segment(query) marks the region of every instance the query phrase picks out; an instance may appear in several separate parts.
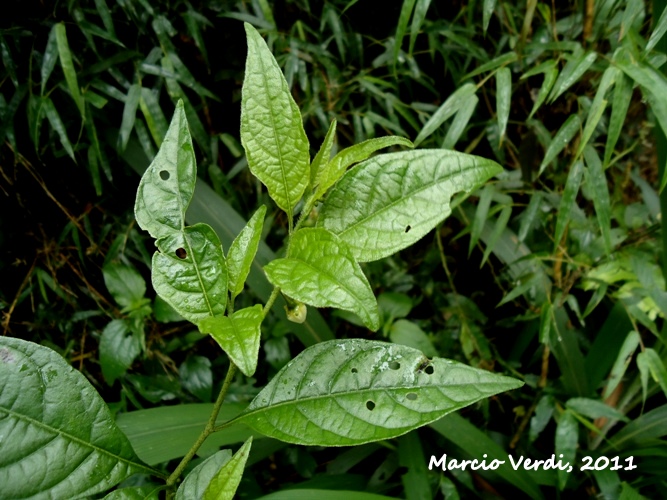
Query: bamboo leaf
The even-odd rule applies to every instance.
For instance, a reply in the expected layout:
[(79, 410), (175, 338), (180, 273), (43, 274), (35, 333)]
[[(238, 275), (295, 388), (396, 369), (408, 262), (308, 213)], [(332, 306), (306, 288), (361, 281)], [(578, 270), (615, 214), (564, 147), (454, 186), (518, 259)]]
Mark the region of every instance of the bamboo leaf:
[(575, 53), (565, 66), (559, 76), (549, 97), (550, 102), (554, 101), (582, 77), (583, 75), (597, 59), (597, 52), (587, 52), (581, 51), (579, 54)]
[(558, 77), (559, 71), (554, 61), (552, 66), (544, 72), (544, 79), (539, 91), (536, 99), (532, 109), (529, 115), (528, 119), (531, 119), (535, 113), (545, 101)]
[(499, 139), (501, 146), (504, 138), (509, 117), (511, 100), (511, 88), (512, 82), (510, 69), (506, 67), (503, 67), (496, 72), (496, 110), (499, 132)]
[(583, 162), (577, 161), (570, 169), (559, 207), (554, 240), (555, 250), (560, 245), (565, 229), (571, 218), (570, 214), (575, 204), (576, 197), (579, 191), (580, 186), (583, 173)]
[(416, 0), (403, 0), (395, 37), (394, 48), (394, 65), (397, 64), (401, 48), (403, 38), (407, 30), (409, 20), (414, 8)]
[(427, 13), (431, 0), (417, 0), (417, 1), (412, 18), (411, 27), (409, 46), (409, 55), (412, 56), (416, 40)]
[(457, 112), (469, 98), (472, 95), (477, 91), (475, 85), (471, 83), (467, 83), (462, 86), (452, 94), (447, 99), (436, 111), (426, 123), (418, 135), (414, 142), (415, 147), (436, 131), (443, 123)]
[(490, 22), (490, 20), (496, 5), (496, 0), (484, 0), (482, 9), (483, 11), (483, 31), (485, 35)]
[(139, 102), (140, 101), (142, 88), (139, 84), (132, 84), (129, 89), (125, 101), (121, 125), (119, 132), (119, 140), (118, 147), (120, 151), (123, 151), (126, 147), (131, 133), (135, 125), (136, 113)]
[[(566, 410), (561, 415), (556, 428), (555, 445), (555, 453), (559, 456), (562, 454), (561, 460), (563, 464), (568, 463), (571, 465), (575, 463), (577, 445), (578, 443), (578, 422), (572, 412)], [(568, 479), (570, 475), (567, 470), (558, 469), (558, 485), (561, 492), (565, 487)]]
[(586, 178), (592, 188), (593, 196), (593, 202), (604, 243), (607, 255), (611, 254), (612, 247), (611, 242), (611, 205), (606, 176), (599, 158), (594, 148), (589, 146), (584, 151), (584, 158), (588, 169)]
[(632, 96), (632, 86), (630, 78), (621, 73), (617, 75), (614, 92), (611, 115), (608, 127), (603, 165), (605, 170), (609, 164), (624, 123)]
[(41, 94), (44, 95), (46, 84), (58, 60), (58, 45), (56, 39), (56, 27), (59, 25), (55, 24), (49, 33), (47, 44), (43, 56), (41, 70)]
[(63, 147), (72, 160), (76, 163), (76, 160), (72, 146), (69, 140), (65, 126), (60, 117), (53, 103), (49, 97), (42, 97), (42, 108), (51, 126), (56, 132)]
[(80, 112), (82, 119), (85, 117), (85, 112), (84, 103), (81, 95), (79, 86), (67, 38), (65, 23), (59, 23), (55, 25), (55, 33), (59, 56), (62, 69), (71, 95)]
[(541, 163), (538, 175), (542, 173), (548, 164), (552, 162), (570, 142), (574, 136), (580, 129), (581, 125), (581, 121), (578, 115), (571, 115), (563, 124), (556, 134), (546, 150), (545, 155)]

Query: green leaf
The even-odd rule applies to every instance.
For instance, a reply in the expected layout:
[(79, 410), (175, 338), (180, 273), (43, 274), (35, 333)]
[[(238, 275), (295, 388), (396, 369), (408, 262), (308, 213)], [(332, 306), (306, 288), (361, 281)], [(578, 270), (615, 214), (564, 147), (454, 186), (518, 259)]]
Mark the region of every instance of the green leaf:
[(411, 148), (415, 147), (412, 142), (404, 138), (396, 136), (383, 137), (370, 139), (344, 149), (335, 155), (324, 168), (317, 187), (315, 197), (316, 200), (326, 193), (327, 190), (337, 182), (350, 166), (368, 159), (370, 155), (377, 151), (391, 146), (400, 145)]
[(46, 47), (43, 56), (40, 76), (41, 74), (41, 95), (44, 96), (47, 82), (58, 60), (58, 47), (56, 39), (56, 29), (59, 24), (55, 24), (50, 31)]
[(480, 266), (480, 268), (484, 266), (491, 253), (494, 249), (496, 244), (507, 227), (512, 211), (511, 206), (504, 206), (502, 209), (498, 217), (495, 222), (493, 230), (486, 242), (486, 246)]
[(642, 444), (652, 442), (667, 435), (667, 405), (663, 405), (643, 414), (635, 419), (608, 440), (608, 445), (603, 449), (601, 449), (601, 453), (617, 453), (624, 450), (631, 450), (642, 447)]
[(572, 57), (565, 66), (559, 76), (555, 84), (549, 97), (549, 101), (553, 102), (569, 88), (580, 79), (595, 61), (597, 57), (597, 52), (588, 52), (580, 51), (579, 53), (575, 52)]
[(300, 199), (309, 182), (309, 145), (303, 126), (300, 111), (291, 95), (286, 81), (267, 45), (258, 32), (250, 24), (245, 23), (248, 47), (245, 75), (242, 92), (241, 117), (241, 139), (251, 172), (268, 188), (269, 194), (279, 207), (287, 213), (291, 224), (294, 208)]
[(593, 202), (604, 243), (607, 255), (611, 254), (612, 247), (611, 240), (611, 205), (606, 176), (599, 158), (594, 148), (589, 146), (584, 151), (584, 158), (588, 169), (586, 172), (586, 179), (591, 188), (593, 195)]
[(155, 473), (137, 458), (127, 438), (115, 424), (106, 404), (82, 374), (74, 369), (57, 353), (47, 348), (15, 338), (0, 337), (0, 433), (3, 437), (0, 461), (0, 482), (3, 496), (7, 498), (65, 498), (86, 497), (101, 493), (135, 473)]
[[(578, 442), (578, 422), (572, 411), (564, 411), (561, 415), (557, 425), (555, 439), (555, 453), (557, 456), (562, 454), (561, 462), (564, 464), (568, 463), (574, 467)], [(558, 469), (558, 486), (561, 491), (564, 489), (570, 474), (567, 470)]]
[(184, 318), (196, 324), (203, 319), (209, 316), (224, 314), (227, 302), (227, 269), (220, 241), (211, 227), (205, 224), (198, 224), (184, 228), (183, 233), (174, 233), (156, 241), (159, 251), (154, 254), (152, 262), (152, 283), (157, 293)]
[(55, 25), (55, 31), (56, 41), (61, 65), (70, 93), (78, 108), (83, 119), (85, 115), (84, 101), (81, 95), (76, 73), (68, 43), (65, 24), (59, 23)]
[[(119, 414), (116, 423), (127, 436), (139, 457), (148, 464), (153, 465), (184, 456), (205, 427), (213, 409), (213, 403), (206, 404), (182, 404), (174, 406), (165, 406)], [(234, 425), (212, 434), (204, 443), (199, 451), (203, 456), (224, 446), (245, 441), (251, 434), (250, 430), (242, 425)], [(246, 405), (227, 401), (222, 407), (216, 423), (218, 425), (237, 416)]]
[(408, 346), (423, 352), (427, 357), (432, 357), (438, 354), (429, 337), (418, 325), (410, 321), (404, 319), (400, 319), (392, 323), (389, 336), (392, 343)]
[(246, 376), (251, 377), (256, 370), (258, 357), (260, 339), (261, 335), (260, 328), (263, 319), (262, 306), (258, 304), (252, 307), (245, 308), (235, 312), (229, 317), (219, 315), (206, 318), (199, 323), (199, 328), (202, 333), (211, 335), (232, 360)]
[[(667, 6), (665, 6), (659, 18), (655, 24), (653, 31), (647, 43), (645, 49), (646, 54), (653, 49), (658, 43), (662, 38), (667, 30)], [(656, 7), (657, 6), (662, 4), (656, 3)]]
[(414, 7), (416, 0), (403, 0), (395, 37), (394, 48), (394, 65), (397, 64), (401, 48), (403, 38), (407, 30), (408, 23)]
[(263, 496), (258, 500), (310, 500), (314, 499), (321, 500), (339, 500), (344, 497), (347, 500), (395, 500), (395, 497), (390, 497), (382, 495), (360, 491), (335, 490), (335, 491), (323, 489), (312, 489), (301, 488), (297, 489), (289, 489), (276, 492)]
[(541, 205), (543, 193), (540, 191), (535, 191), (532, 195), (528, 206), (521, 216), (521, 222), (518, 234), (518, 241), (523, 242), (528, 234), (528, 233), (536, 218), (539, 209)]
[(323, 228), (306, 228), (298, 231), (293, 235), (286, 258), (274, 260), (264, 267), (265, 271), (270, 282), (281, 289), (286, 295), (298, 301), (317, 307), (333, 307), (357, 313), (367, 327), (375, 331), (379, 328), (379, 314), (376, 299), (364, 274), (349, 248), (336, 236)]
[(184, 388), (203, 402), (210, 402), (212, 394), (213, 377), (211, 367), (211, 362), (207, 357), (194, 355), (189, 357), (179, 366), (179, 377)]
[(367, 160), (345, 174), (328, 196), (321, 210), (317, 224), (337, 235), (349, 245), (355, 258), (362, 262), (376, 260), (392, 254), (418, 241), (451, 213), (449, 201), (454, 193), (461, 191), (470, 192), (495, 175), (503, 170), (496, 162), (449, 150), (417, 150), (381, 155)]
[(168, 131), (168, 125), (165, 118), (159, 103), (158, 96), (155, 92), (147, 88), (141, 87), (141, 97), (139, 103), (141, 109), (156, 146), (160, 147), (164, 138)]
[(608, 127), (604, 158), (603, 163), (605, 170), (609, 164), (617, 142), (622, 130), (632, 96), (633, 87), (630, 78), (621, 73), (617, 75), (614, 92), (611, 115)]
[(539, 91), (536, 99), (532, 109), (529, 115), (528, 119), (531, 119), (535, 113), (545, 101), (558, 77), (559, 72), (555, 61), (553, 61), (553, 65), (549, 69), (544, 72), (544, 79)]
[(520, 381), (440, 358), (428, 359), (420, 352), (408, 347), (357, 339), (326, 341), (308, 348), (284, 367), (256, 397), (237, 420), (266, 435), (295, 444), (326, 446), (354, 445), (396, 437), (486, 397), (522, 386)]
[(331, 123), (329, 129), (321, 146), (320, 149), (313, 160), (310, 167), (310, 186), (314, 190), (325, 176), (329, 162), (331, 158), (331, 151), (335, 138), (335, 134), (337, 125), (337, 121), (334, 119)]
[[(477, 67), (472, 71), (463, 76), (460, 80), (464, 81), (472, 77), (497, 68), (511, 63), (518, 59), (518, 54), (513, 51), (501, 55), (493, 59), (492, 60)], [(525, 73), (521, 78), (525, 78)]]
[(407, 500), (432, 500), (433, 496), (424, 451), (418, 433), (412, 432), (398, 438), (398, 448), (397, 453), (399, 457), (399, 465), (408, 470), (401, 477), (406, 497)]
[(261, 239), (264, 220), (266, 213), (266, 206), (262, 205), (254, 214), (239, 234), (232, 243), (229, 249), (227, 259), (227, 265), (229, 274), (228, 279), (228, 285), (232, 300), (243, 291), (244, 285), (257, 251)]
[(233, 500), (235, 494), (242, 477), (244, 468), (249, 454), (252, 443), (252, 437), (250, 437), (234, 455), (230, 460), (226, 462), (212, 478), (203, 495), (204, 500)]
[(645, 363), (652, 378), (661, 388), (667, 396), (667, 370), (664, 363), (657, 352), (651, 348), (647, 348), (637, 356), (637, 362), (640, 363), (640, 357), (643, 358), (643, 362)]
[(143, 299), (146, 292), (146, 284), (142, 276), (132, 267), (118, 263), (111, 263), (104, 266), (102, 270), (105, 284), (115, 301), (123, 308), (132, 306)]
[(129, 326), (125, 320), (117, 319), (107, 324), (102, 333), (99, 346), (99, 358), (103, 376), (108, 385), (113, 385), (116, 379), (125, 374), (136, 358), (141, 353), (142, 347), (142, 339), (135, 333), (130, 330)]
[(493, 12), (495, 10), (496, 0), (483, 0), (483, 31), (485, 35)]
[(447, 131), (446, 135), (441, 146), (444, 149), (453, 149), (467, 126), (479, 100), (479, 99), (475, 94), (469, 96), (467, 100), (462, 103)]
[(412, 18), (410, 35), (409, 46), (409, 55), (412, 56), (417, 37), (419, 33), (422, 24), (426, 16), (431, 0), (417, 0), (417, 1)]
[(623, 420), (627, 422), (630, 420), (617, 410), (601, 401), (588, 398), (570, 398), (566, 403), (566, 407), (584, 416), (594, 419), (602, 417), (606, 418)]
[(548, 164), (552, 162), (571, 140), (580, 129), (581, 125), (581, 121), (578, 115), (575, 114), (570, 116), (563, 124), (556, 134), (546, 150), (545, 155), (541, 163), (538, 175), (542, 173)]
[(559, 207), (554, 240), (554, 253), (561, 242), (565, 229), (570, 221), (572, 210), (576, 203), (576, 197), (579, 191), (580, 186), (583, 173), (583, 162), (577, 161), (570, 169)]
[(134, 127), (136, 117), (136, 113), (141, 96), (142, 88), (140, 85), (135, 83), (136, 84), (131, 85), (126, 96), (125, 101), (121, 125), (119, 130), (118, 147), (120, 151), (123, 151), (126, 147), (131, 133)]
[(185, 478), (179, 487), (175, 495), (176, 500), (181, 500), (204, 499), (207, 488), (209, 484), (221, 468), (225, 466), (232, 458), (231, 450), (221, 450), (210, 457), (193, 469)]
[(73, 149), (68, 137), (66, 129), (53, 103), (49, 97), (42, 97), (42, 107), (51, 126), (56, 132), (63, 147), (72, 160), (76, 163)]
[(635, 331), (629, 332), (622, 345), (610, 373), (609, 380), (603, 394), (603, 398), (606, 399), (612, 394), (622, 379), (629, 365), (633, 355), (639, 345), (640, 341), (639, 334)]
[(196, 179), (196, 167), (193, 146), (185, 115), (183, 102), (179, 100), (166, 136), (156, 156), (142, 177), (138, 189), (135, 205), (135, 217), (140, 227), (149, 232), (155, 239), (170, 235), (183, 229), (185, 222), (185, 212), (193, 195)]
[(415, 147), (436, 131), (445, 121), (456, 113), (464, 104), (468, 100), (470, 96), (475, 94), (476, 90), (476, 86), (470, 82), (460, 87), (453, 93), (447, 99), (436, 111), (426, 123), (418, 135), (414, 142)]
[(128, 487), (115, 490), (111, 492), (104, 497), (104, 500), (158, 500), (160, 491), (164, 490), (167, 486), (146, 485), (141, 486)]
[(599, 84), (593, 101), (590, 107), (576, 155), (577, 158), (581, 154), (588, 143), (599, 122), (608, 102), (604, 98), (608, 89), (615, 81), (617, 77), (621, 73), (615, 66), (609, 66), (604, 72)]

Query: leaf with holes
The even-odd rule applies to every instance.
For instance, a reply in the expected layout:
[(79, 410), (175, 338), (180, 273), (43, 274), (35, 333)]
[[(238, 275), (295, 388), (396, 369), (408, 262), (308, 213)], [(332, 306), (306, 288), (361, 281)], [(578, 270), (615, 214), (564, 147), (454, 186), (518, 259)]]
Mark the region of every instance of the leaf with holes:
[(261, 237), (265, 214), (266, 214), (266, 206), (262, 205), (255, 213), (232, 243), (228, 252), (227, 262), (229, 273), (229, 289), (232, 299), (243, 291), (244, 285), (257, 251)]
[(521, 381), (441, 358), (428, 359), (419, 350), (384, 342), (351, 339), (328, 341), (309, 347), (284, 367), (256, 397), (245, 411), (236, 419), (264, 435), (295, 444), (325, 446), (347, 446), (394, 438), (438, 419), (447, 414), (487, 397), (523, 386)]
[(159, 251), (154, 254), (152, 261), (152, 283), (157, 293), (184, 318), (196, 324), (203, 319), (209, 316), (224, 314), (227, 302), (227, 269), (221, 244), (218, 237), (208, 224), (197, 224), (186, 228), (182, 232), (174, 233), (156, 241)]
[(74, 369), (57, 353), (45, 347), (15, 338), (1, 337), (0, 342), (0, 437), (0, 482), (3, 498), (73, 498), (95, 496), (135, 473), (154, 474), (153, 470), (137, 458), (127, 438), (117, 426), (105, 403), (82, 374)]
[(265, 271), (270, 282), (281, 289), (286, 295), (298, 301), (317, 307), (334, 307), (356, 313), (361, 318), (365, 325), (373, 330), (379, 329), (379, 314), (376, 299), (366, 278), (347, 245), (336, 236), (325, 229), (317, 228), (306, 228), (294, 233), (290, 245), (287, 258), (277, 259), (265, 266)]
[(256, 369), (261, 335), (260, 328), (263, 319), (262, 306), (258, 304), (252, 307), (241, 309), (228, 317), (220, 315), (203, 319), (198, 325), (201, 332), (205, 334), (210, 334), (245, 375), (249, 377), (253, 375)]
[(196, 165), (192, 141), (185, 114), (183, 102), (179, 100), (167, 133), (155, 158), (142, 177), (139, 186), (135, 206), (135, 217), (140, 227), (148, 232), (156, 239), (181, 231), (184, 226), (185, 212), (192, 198), (196, 180)]
[(449, 202), (453, 194), (461, 191), (470, 192), (503, 169), (493, 161), (455, 151), (426, 149), (381, 155), (366, 161), (346, 173), (328, 196), (321, 210), (317, 224), (340, 237), (350, 248), (355, 258), (362, 262), (373, 261), (390, 255), (418, 241), (451, 213)]
[(245, 151), (250, 170), (268, 189), (269, 194), (279, 207), (287, 213), (291, 224), (294, 209), (307, 187), (310, 176), (310, 167), (309, 144), (303, 127), (301, 113), (290, 93), (287, 83), (279, 67), (265, 42), (255, 28), (245, 22), (248, 50), (242, 94), (241, 113), (241, 141)]

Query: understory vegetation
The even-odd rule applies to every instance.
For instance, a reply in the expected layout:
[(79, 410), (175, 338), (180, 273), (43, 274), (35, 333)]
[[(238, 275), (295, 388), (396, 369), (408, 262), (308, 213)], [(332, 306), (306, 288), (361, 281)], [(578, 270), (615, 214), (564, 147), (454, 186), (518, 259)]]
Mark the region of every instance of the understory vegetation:
[[(515, 1), (242, 0), (188, 1), (71, 0), (54, 6), (21, 4), (0, 23), (0, 326), (4, 337), (37, 343), (31, 356), (48, 356), (38, 346), (48, 347), (84, 376), (76, 382), (99, 393), (118, 426), (117, 442), (128, 441), (143, 465), (94, 494), (131, 499), (128, 487), (149, 498), (204, 494), (179, 490), (174, 470), (194, 478), (206, 463), (239, 468), (237, 498), (341, 498), (358, 499), (554, 498), (573, 493), (583, 498), (667, 498), (667, 357), (666, 338), (667, 292), (663, 210), (667, 208), (667, 77), (667, 2), (634, 0)], [(381, 255), (352, 248), (356, 275), (377, 300), (376, 314), (358, 303), (338, 308), (309, 307), (277, 274), (299, 232), (324, 238), (333, 197), (342, 184), (307, 181), (298, 197), (283, 204), (248, 156), (241, 118), (247, 49), (245, 22), (249, 40), (267, 44), (300, 111), (313, 165), (366, 140), (396, 155), (414, 144), (415, 152), (451, 150), (487, 159), (487, 173), (432, 204), (443, 209), (434, 228), (408, 248), (407, 243)], [(467, 407), (404, 434), (381, 435), (358, 446), (331, 447), (329, 442), (289, 444), (252, 426), (224, 426), (243, 412), (264, 387), (307, 348), (325, 350), (332, 340), (358, 339), (361, 347), (389, 341), (400, 353), (455, 360), (491, 377), (522, 382), (469, 399)], [(218, 342), (182, 304), (158, 297), (153, 254), (165, 235), (133, 211), (140, 179), (178, 124), (193, 144), (191, 201), (180, 230), (204, 223), (215, 231), (226, 254), (245, 226), (256, 243), (256, 255), (220, 312), (256, 311), (260, 357), (224, 355)], [(182, 461), (206, 425), (219, 393), (226, 395), (212, 432), (191, 460)], [(14, 393), (0, 379), (0, 436), (9, 429)], [(572, 470), (513, 468), (508, 457), (571, 463)], [(441, 467), (484, 457), (506, 461), (495, 470)], [(0, 488), (17, 461), (0, 437)], [(54, 457), (45, 454), (33, 467), (46, 471)], [(407, 236), (416, 223), (400, 227)]]

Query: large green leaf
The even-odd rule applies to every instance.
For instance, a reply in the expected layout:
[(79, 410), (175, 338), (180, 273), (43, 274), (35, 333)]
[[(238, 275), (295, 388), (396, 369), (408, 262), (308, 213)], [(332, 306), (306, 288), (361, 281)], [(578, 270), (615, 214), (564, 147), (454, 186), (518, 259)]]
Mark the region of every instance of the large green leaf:
[(207, 317), (199, 323), (199, 328), (202, 333), (209, 333), (216, 341), (245, 375), (249, 377), (254, 374), (257, 364), (261, 332), (260, 327), (263, 319), (262, 306), (258, 304), (252, 307), (245, 308), (235, 312), (229, 317), (220, 315)]
[(412, 142), (402, 137), (396, 136), (383, 137), (370, 139), (344, 149), (335, 155), (327, 164), (319, 178), (315, 198), (318, 199), (332, 186), (338, 181), (350, 165), (366, 160), (373, 153), (381, 149), (396, 145), (401, 145), (411, 148), (415, 147)]
[[(213, 409), (213, 404), (182, 404), (174, 406), (165, 406), (119, 414), (117, 418), (117, 423), (121, 430), (126, 434), (138, 456), (150, 466), (184, 456), (205, 427)], [(235, 425), (212, 434), (204, 443), (198, 452), (205, 456), (223, 446), (244, 441), (251, 435), (251, 431), (244, 425)], [(221, 408), (216, 424), (220, 424), (235, 417), (245, 408), (246, 404), (226, 402)], [(170, 439), (163, 439), (167, 434)], [(263, 436), (255, 435), (256, 439)]]
[(223, 465), (210, 481), (204, 493), (204, 500), (233, 500), (235, 494), (242, 477), (244, 468), (249, 454), (252, 443), (252, 437), (250, 437), (228, 462)]
[(141, 352), (142, 344), (142, 339), (136, 332), (132, 332), (126, 321), (121, 319), (117, 319), (110, 322), (103, 330), (99, 345), (99, 358), (103, 376), (106, 382), (110, 385), (114, 383), (116, 379), (123, 375)]
[(241, 141), (245, 151), (250, 170), (268, 189), (269, 194), (280, 208), (287, 212), (291, 222), (294, 208), (308, 185), (310, 174), (310, 162), (308, 141), (303, 126), (300, 111), (291, 95), (286, 81), (267, 45), (255, 28), (245, 22), (248, 47), (245, 75), (242, 92), (241, 117)]
[(522, 386), (522, 382), (446, 359), (436, 358), (429, 360), (421, 352), (411, 348), (382, 342), (351, 339), (324, 342), (308, 348), (284, 367), (256, 397), (237, 420), (266, 435), (295, 444), (330, 446), (354, 445), (396, 437), (486, 397)]
[(192, 470), (185, 478), (179, 487), (176, 494), (176, 500), (199, 500), (204, 499), (206, 490), (210, 482), (215, 476), (217, 472), (231, 460), (232, 454), (230, 450), (222, 450), (207, 459)]
[(152, 283), (157, 293), (182, 316), (194, 324), (206, 317), (225, 313), (227, 298), (227, 271), (223, 252), (219, 239), (211, 227), (206, 224), (197, 224), (185, 228), (182, 232), (174, 233), (156, 241), (159, 251), (154, 254), (152, 264)]
[(196, 179), (196, 168), (194, 152), (185, 114), (183, 102), (179, 100), (166, 136), (155, 158), (142, 177), (138, 189), (135, 207), (135, 217), (141, 228), (148, 231), (155, 239), (170, 235), (184, 228), (185, 213), (193, 195)]
[(133, 474), (154, 472), (137, 458), (127, 438), (116, 425), (105, 403), (82, 374), (75, 370), (57, 353), (47, 348), (19, 339), (1, 337), (0, 342), (0, 456), (0, 488), (3, 498), (71, 498), (95, 495), (106, 490)]
[(379, 314), (376, 299), (364, 274), (347, 245), (335, 235), (322, 228), (306, 228), (296, 232), (291, 240), (287, 258), (277, 259), (265, 266), (265, 271), (270, 282), (279, 287), (288, 296), (301, 302), (317, 307), (334, 307), (357, 313), (366, 326), (376, 331), (379, 326)]
[(327, 229), (347, 243), (358, 261), (372, 261), (388, 256), (418, 241), (451, 213), (449, 202), (453, 194), (460, 191), (471, 191), (503, 170), (498, 164), (490, 160), (450, 150), (418, 150), (381, 155), (367, 160), (345, 174), (326, 199), (318, 220), (318, 225)]
[(230, 247), (228, 252), (227, 265), (229, 273), (228, 280), (228, 286), (232, 300), (243, 291), (244, 285), (259, 246), (266, 210), (266, 206), (262, 205), (253, 215), (244, 228), (234, 240)]

